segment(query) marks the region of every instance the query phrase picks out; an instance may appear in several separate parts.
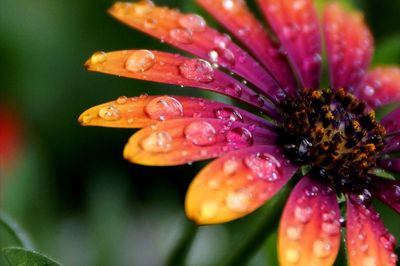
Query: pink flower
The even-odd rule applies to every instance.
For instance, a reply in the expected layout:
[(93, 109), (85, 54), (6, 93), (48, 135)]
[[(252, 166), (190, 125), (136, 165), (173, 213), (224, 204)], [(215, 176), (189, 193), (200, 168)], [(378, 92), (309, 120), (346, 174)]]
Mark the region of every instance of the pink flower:
[[(199, 4), (218, 20), (240, 43), (235, 43), (228, 34), (223, 34), (208, 26), (203, 18), (195, 14), (183, 14), (176, 10), (156, 6), (148, 0), (135, 3), (117, 3), (109, 10), (112, 16), (131, 26), (198, 57), (190, 58), (181, 55), (149, 50), (129, 50), (106, 53), (97, 51), (85, 64), (88, 70), (137, 79), (179, 85), (188, 90), (199, 88), (223, 94), (246, 103), (261, 113), (255, 114), (237, 107), (210, 100), (183, 96), (143, 96), (131, 98), (121, 97), (114, 101), (91, 108), (82, 114), (79, 120), (83, 125), (134, 128), (143, 128), (132, 136), (124, 150), (124, 157), (131, 162), (148, 165), (176, 165), (213, 158), (217, 158), (201, 171), (190, 186), (186, 200), (187, 216), (200, 224), (222, 223), (247, 215), (262, 205), (286, 184), (290, 178), (304, 166), (311, 170), (301, 178), (293, 190), (284, 210), (279, 229), (279, 260), (282, 265), (332, 265), (338, 253), (342, 228), (338, 200), (343, 196), (346, 200), (346, 242), (350, 265), (396, 265), (397, 257), (393, 252), (396, 240), (385, 228), (371, 201), (374, 196), (399, 212), (400, 208), (400, 181), (376, 176), (379, 169), (400, 173), (400, 160), (389, 155), (400, 150), (400, 108), (396, 109), (380, 121), (376, 120), (374, 109), (400, 101), (400, 70), (396, 67), (384, 67), (368, 70), (373, 50), (373, 39), (360, 14), (346, 11), (337, 3), (326, 4), (321, 25), (312, 0), (258, 0), (258, 4), (272, 30), (271, 35), (249, 10), (244, 0), (196, 0)], [(330, 89), (320, 88), (322, 39), (324, 35), (330, 74)]]

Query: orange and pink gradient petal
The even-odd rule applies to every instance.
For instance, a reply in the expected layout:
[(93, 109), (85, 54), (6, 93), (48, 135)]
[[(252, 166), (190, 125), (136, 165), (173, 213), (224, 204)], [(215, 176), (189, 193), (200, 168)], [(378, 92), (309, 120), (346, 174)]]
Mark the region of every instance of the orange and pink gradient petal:
[(280, 265), (319, 266), (328, 266), (333, 264), (335, 260), (339, 250), (341, 234), (340, 219), (340, 213), (335, 192), (323, 183), (308, 176), (306, 176), (301, 179), (292, 192), (287, 202), (280, 222), (278, 238), (278, 248)]
[[(346, 242), (348, 254), (349, 264), (351, 266), (380, 265), (391, 266), (395, 266), (398, 259), (394, 252), (394, 248), (396, 244), (395, 238), (387, 230), (381, 220), (378, 213), (371, 207), (366, 207), (353, 201), (352, 199), (347, 199), (347, 211)], [(349, 197), (355, 196), (354, 194)]]
[(238, 122), (226, 121), (218, 119), (213, 119), (189, 118), (187, 119), (181, 119), (165, 121), (142, 129), (133, 135), (130, 139), (124, 150), (124, 157), (129, 161), (140, 164), (158, 166), (177, 165), (189, 163), (196, 161), (208, 159), (220, 156), (229, 151), (246, 148), (254, 145), (269, 144), (273, 143), (277, 134), (264, 128), (248, 125)]
[(199, 224), (212, 224), (230, 221), (246, 215), (252, 212), (263, 204), (284, 186), (292, 175), (296, 172), (297, 168), (293, 166), (285, 159), (277, 148), (273, 146), (257, 146), (249, 148), (231, 152), (214, 161), (209, 164), (195, 177), (190, 186), (186, 196), (186, 212), (188, 217)]

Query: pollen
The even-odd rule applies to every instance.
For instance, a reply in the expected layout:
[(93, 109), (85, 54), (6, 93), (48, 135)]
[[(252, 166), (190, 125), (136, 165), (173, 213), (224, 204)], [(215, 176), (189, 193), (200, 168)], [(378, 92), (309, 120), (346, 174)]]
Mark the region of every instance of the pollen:
[(328, 89), (324, 90), (303, 90), (298, 97), (286, 100), (282, 108), (284, 115), (283, 121), (280, 127), (281, 133), (277, 144), (282, 147), (285, 154), (293, 163), (310, 165), (314, 173), (323, 173), (324, 178), (338, 186), (351, 183), (352, 179), (362, 177), (376, 165), (376, 161), (383, 149), (384, 143), (385, 129), (376, 120), (375, 113), (366, 108), (366, 104), (342, 89), (334, 91)]

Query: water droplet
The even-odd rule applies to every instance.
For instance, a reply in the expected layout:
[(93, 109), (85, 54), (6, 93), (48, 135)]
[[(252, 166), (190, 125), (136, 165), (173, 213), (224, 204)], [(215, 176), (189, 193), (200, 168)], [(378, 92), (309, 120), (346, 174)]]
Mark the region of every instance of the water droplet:
[(226, 137), (229, 144), (236, 147), (237, 148), (242, 147), (246, 147), (252, 145), (254, 141), (252, 134), (249, 130), (243, 127), (237, 127), (232, 129), (227, 133)]
[(161, 96), (156, 98), (155, 98), (148, 103), (145, 108), (145, 112), (149, 117), (150, 118), (154, 120), (159, 120), (164, 121), (162, 120), (180, 117), (183, 115), (183, 108), (180, 102), (176, 99), (172, 97), (168, 96)]
[(260, 179), (272, 182), (276, 181), (280, 176), (281, 163), (273, 156), (269, 154), (265, 153), (258, 153), (256, 154), (252, 154), (245, 157), (244, 163), (251, 171), (254, 174)]
[(391, 190), (389, 194), (390, 195), (392, 196), (389, 196), (393, 198), (395, 202), (400, 202), (400, 186), (396, 185), (394, 185), (389, 189)]
[(394, 236), (388, 233), (384, 234), (385, 235), (380, 236), (380, 241), (383, 246), (386, 250), (393, 250), (396, 244), (396, 240)]
[(223, 8), (228, 11), (239, 11), (243, 5), (243, 0), (224, 0), (222, 3)]
[(180, 71), (183, 77), (187, 78), (186, 79), (198, 82), (207, 83), (212, 82), (214, 78), (214, 71), (210, 63), (204, 60), (200, 59), (190, 59), (188, 60), (187, 60), (179, 66)]
[(291, 226), (286, 229), (286, 234), (289, 239), (295, 241), (299, 240), (301, 236), (301, 231), (303, 230), (299, 227), (295, 226)]
[(126, 102), (127, 104), (128, 98), (125, 96), (121, 96), (117, 98), (116, 103), (120, 105), (124, 105)]
[(226, 87), (225, 92), (229, 95), (236, 97), (240, 97), (242, 93), (242, 89), (241, 86), (235, 83), (232, 83), (230, 84)]
[(154, 7), (154, 3), (152, 1), (148, 0), (142, 0), (136, 4), (135, 7), (135, 13), (140, 16), (143, 16), (148, 14), (152, 11)]
[(354, 203), (363, 205), (367, 207), (369, 207), (371, 204), (372, 200), (372, 196), (369, 190), (365, 189), (364, 189), (358, 194), (351, 194), (350, 198)]
[(126, 69), (129, 71), (134, 73), (147, 71), (149, 69), (154, 65), (156, 61), (156, 57), (155, 56), (151, 51), (147, 50), (139, 50), (132, 52), (130, 56), (128, 58), (125, 64)]
[(90, 60), (92, 64), (99, 64), (104, 63), (107, 59), (107, 55), (106, 53), (102, 51), (97, 51), (99, 52), (95, 52), (91, 57)]
[(332, 246), (329, 240), (316, 240), (313, 244), (313, 251), (316, 256), (320, 258), (325, 258), (332, 254)]
[(216, 140), (216, 132), (214, 128), (210, 123), (202, 121), (195, 121), (197, 122), (193, 122), (186, 127), (184, 131), (185, 137), (193, 143), (193, 144), (201, 146), (206, 146), (214, 144)]
[(91, 122), (93, 118), (92, 115), (88, 114), (83, 116), (81, 121), (82, 121), (83, 124), (86, 124)]
[(228, 120), (233, 122), (234, 121), (238, 121), (243, 122), (243, 118), (240, 113), (236, 110), (232, 108), (228, 107), (224, 107), (222, 108), (216, 109), (214, 112), (216, 118), (223, 120)]
[(326, 222), (322, 223), (322, 230), (326, 233), (331, 236), (334, 236), (340, 233), (340, 222), (338, 221), (334, 221), (330, 222)]
[(226, 48), (229, 42), (230, 44), (231, 40), (231, 39), (229, 35), (225, 34), (223, 35), (219, 35), (214, 38), (214, 43), (217, 47), (222, 48)]
[(290, 263), (294, 264), (298, 262), (300, 259), (300, 251), (296, 248), (290, 248), (286, 250), (285, 254), (286, 260)]
[(163, 152), (167, 152), (171, 150), (172, 148), (172, 144), (173, 140), (171, 134), (167, 132), (153, 132), (146, 138), (141, 141), (141, 146), (145, 151), (150, 152), (156, 153)]
[(306, 1), (302, 0), (296, 0), (294, 1), (293, 1), (292, 5), (294, 10), (298, 11), (304, 8), (306, 4)]
[(235, 65), (235, 56), (233, 52), (229, 49), (225, 48), (217, 47), (209, 53), (210, 60), (214, 63), (219, 63), (223, 65), (223, 66), (227, 66), (231, 67)]
[(371, 256), (367, 256), (367, 257), (362, 258), (362, 266), (377, 266), (376, 258)]
[(223, 169), (225, 174), (229, 175), (233, 175), (236, 171), (239, 165), (239, 163), (234, 159), (229, 159), (224, 162)]
[(210, 179), (207, 184), (210, 189), (216, 189), (220, 187), (220, 182), (218, 180), (214, 179)]
[(217, 51), (213, 50), (209, 52), (209, 57), (211, 61), (212, 62), (216, 63), (218, 60), (218, 55)]
[(120, 111), (117, 107), (110, 105), (111, 106), (106, 106), (100, 109), (98, 113), (99, 117), (100, 117), (105, 120), (110, 121), (115, 121), (120, 119)]
[(192, 43), (192, 34), (189, 30), (181, 28), (174, 28), (176, 29), (172, 29), (169, 34), (170, 34), (171, 38), (180, 43), (184, 44), (188, 44)]
[(252, 95), (250, 98), (250, 100), (258, 106), (261, 107), (263, 107), (265, 103), (264, 99), (261, 95), (255, 94), (257, 95)]
[(365, 86), (364, 90), (364, 94), (367, 96), (373, 96), (375, 93), (375, 88), (371, 86), (367, 85), (368, 86)]
[(159, 22), (155, 19), (151, 18), (146, 18), (144, 22), (144, 27), (148, 29), (152, 29), (156, 27), (158, 23)]
[(193, 32), (203, 32), (206, 28), (206, 22), (201, 16), (194, 14), (183, 15), (179, 20), (179, 24), (183, 27)]
[(229, 193), (226, 198), (226, 203), (227, 207), (233, 211), (239, 212), (243, 212), (247, 211), (251, 201), (250, 202), (251, 197), (250, 193), (246, 190), (240, 190), (238, 191)]
[(311, 220), (312, 214), (313, 212), (311, 207), (303, 207), (297, 206), (294, 211), (295, 218), (302, 223), (307, 223)]
[(202, 218), (206, 219), (210, 219), (215, 217), (218, 213), (219, 207), (219, 203), (212, 201), (209, 201), (205, 202), (201, 205), (200, 214)]
[(305, 193), (307, 197), (314, 197), (318, 195), (319, 189), (317, 186), (310, 186), (312, 187), (308, 187), (305, 189)]

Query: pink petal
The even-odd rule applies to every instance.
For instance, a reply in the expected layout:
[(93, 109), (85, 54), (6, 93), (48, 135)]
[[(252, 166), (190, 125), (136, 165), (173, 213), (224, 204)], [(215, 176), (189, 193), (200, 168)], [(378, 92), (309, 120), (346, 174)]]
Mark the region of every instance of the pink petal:
[(165, 7), (158, 7), (142, 1), (137, 3), (129, 3), (117, 2), (109, 10), (110, 14), (117, 19), (126, 24), (141, 31), (190, 53), (205, 59), (210, 60), (239, 75), (255, 85), (267, 93), (270, 91), (276, 91), (278, 85), (267, 72), (260, 66), (258, 62), (236, 44), (232, 42), (228, 36), (222, 34), (207, 26), (205, 20), (200, 16), (193, 14), (183, 14), (174, 9), (169, 9)]
[(279, 261), (281, 265), (315, 265), (322, 266), (327, 265), (332, 265), (336, 258), (340, 244), (340, 211), (334, 191), (323, 183), (308, 176), (301, 179), (292, 192), (286, 205), (280, 222), (278, 240)]
[(289, 65), (282, 53), (278, 49), (277, 45), (272, 42), (266, 30), (253, 14), (248, 8), (245, 1), (204, 0), (198, 0), (196, 1), (223, 25), (255, 55), (269, 72), (275, 77), (283, 88), (288, 88), (293, 94), (296, 83)]
[(85, 64), (88, 70), (136, 79), (205, 89), (229, 96), (246, 102), (258, 108), (262, 108), (266, 111), (270, 110), (269, 103), (252, 91), (249, 87), (230, 76), (217, 69), (215, 69), (207, 61), (200, 59), (190, 59), (177, 54), (156, 51), (142, 50), (125, 50), (106, 53), (95, 53)]
[(396, 109), (384, 117), (380, 122), (384, 127), (387, 133), (389, 134), (395, 132), (399, 132), (400, 130), (400, 108), (396, 108)]
[(384, 151), (386, 153), (399, 152), (400, 150), (400, 136), (398, 135), (397, 135), (388, 140), (385, 146)]
[(397, 159), (385, 159), (383, 160), (379, 163), (380, 167), (381, 167), (387, 170), (395, 172), (400, 173), (400, 159), (396, 158)]
[(400, 213), (400, 181), (396, 180), (391, 180), (374, 176), (371, 180), (371, 185), (370, 183), (369, 189), (373, 194), (376, 197), (392, 208), (399, 213)]
[(185, 119), (178, 119), (161, 122), (151, 126), (141, 129), (131, 137), (124, 151), (124, 157), (130, 161), (138, 164), (158, 166), (178, 165), (217, 157), (229, 151), (246, 148), (254, 145), (271, 144), (275, 143), (276, 134), (264, 128), (260, 128), (253, 125), (244, 124), (240, 122), (235, 122), (216, 119), (189, 118)]
[(297, 72), (305, 88), (319, 88), (321, 69), (321, 37), (318, 19), (314, 5), (312, 0), (303, 0), (299, 1), (287, 0), (257, 0), (266, 18), (282, 44), (282, 48), (286, 51), (290, 61)]
[(284, 186), (296, 171), (296, 167), (293, 166), (286, 160), (277, 147), (273, 146), (257, 146), (227, 153), (222, 157), (208, 164), (195, 178), (191, 184), (186, 197), (186, 212), (189, 218), (200, 224), (210, 224), (226, 222), (246, 215), (252, 212), (263, 204)]
[(356, 95), (368, 103), (372, 107), (376, 108), (388, 104), (398, 102), (400, 101), (400, 68), (396, 67), (380, 67), (375, 69), (368, 73), (361, 84), (355, 92)]
[(323, 24), (326, 42), (328, 59), (330, 69), (331, 85), (333, 89), (343, 88), (352, 91), (357, 87), (364, 77), (373, 53), (373, 38), (360, 13), (356, 12), (347, 12), (339, 3), (331, 3), (326, 6), (324, 14), (324, 24)]
[(349, 265), (353, 266), (376, 265), (395, 266), (397, 261), (397, 257), (394, 252), (394, 248), (397, 240), (388, 232), (381, 220), (378, 213), (371, 207), (366, 207), (349, 199), (347, 202), (347, 219), (346, 242), (348, 253)]

